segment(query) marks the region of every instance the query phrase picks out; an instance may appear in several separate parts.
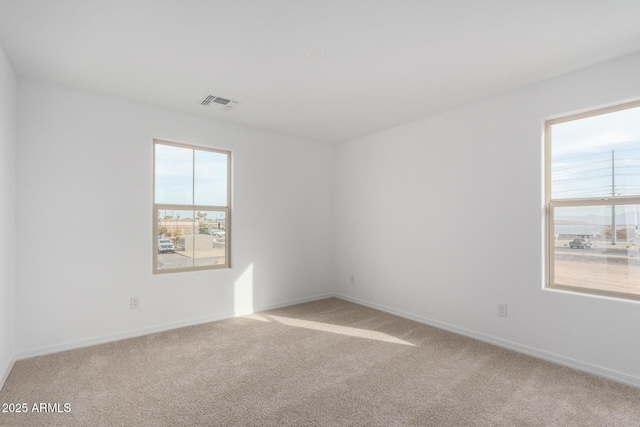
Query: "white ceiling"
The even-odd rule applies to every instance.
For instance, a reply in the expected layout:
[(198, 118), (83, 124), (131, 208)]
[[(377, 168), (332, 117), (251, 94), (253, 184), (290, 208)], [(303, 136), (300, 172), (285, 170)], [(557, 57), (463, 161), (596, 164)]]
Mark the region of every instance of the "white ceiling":
[[(180, 111), (332, 143), (348, 140), (621, 56), (640, 51), (640, 0), (0, 0), (0, 43), (19, 76), (125, 98)], [(198, 104), (209, 93), (241, 102), (232, 112), (218, 111)], [(318, 49), (327, 53), (322, 61), (308, 61), (306, 53)]]

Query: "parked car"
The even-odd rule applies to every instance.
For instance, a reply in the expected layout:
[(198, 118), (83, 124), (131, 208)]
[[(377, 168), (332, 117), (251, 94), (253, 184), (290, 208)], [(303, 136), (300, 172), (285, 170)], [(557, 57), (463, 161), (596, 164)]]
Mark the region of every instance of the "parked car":
[(211, 231), (211, 235), (217, 237), (225, 236), (226, 234), (225, 230), (215, 229)]
[(169, 252), (174, 253), (175, 251), (175, 246), (173, 242), (169, 239), (159, 239), (158, 242), (158, 252), (161, 253)]
[(581, 238), (577, 238), (575, 239), (569, 243), (570, 248), (579, 248), (586, 249), (591, 248), (592, 243), (589, 239)]

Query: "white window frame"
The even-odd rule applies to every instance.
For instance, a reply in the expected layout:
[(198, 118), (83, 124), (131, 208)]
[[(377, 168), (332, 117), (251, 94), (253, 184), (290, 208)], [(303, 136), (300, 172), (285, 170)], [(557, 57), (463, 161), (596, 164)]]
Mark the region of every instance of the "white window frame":
[[(194, 271), (221, 269), (231, 268), (231, 192), (232, 188), (231, 183), (232, 172), (231, 151), (162, 140), (153, 139), (153, 217), (152, 221), (153, 227), (153, 243), (152, 247), (153, 259), (153, 274), (165, 274)], [(226, 206), (201, 205), (189, 204), (162, 204), (156, 203), (155, 197), (156, 193), (156, 147), (159, 145), (164, 145), (177, 147), (194, 150), (194, 156), (196, 151), (201, 151), (218, 153), (227, 155), (227, 195)], [(200, 211), (216, 211), (225, 212), (225, 260), (224, 264), (209, 265), (201, 266), (193, 266), (181, 268), (158, 269), (158, 237), (159, 233), (158, 222), (158, 210), (191, 210), (195, 212)], [(195, 161), (194, 163), (194, 173), (195, 175)]]
[(640, 300), (640, 295), (614, 291), (589, 288), (555, 283), (555, 274), (554, 270), (555, 258), (554, 231), (554, 213), (556, 208), (571, 207), (591, 206), (640, 204), (640, 196), (617, 196), (613, 195), (604, 197), (574, 198), (568, 199), (562, 198), (552, 199), (552, 195), (551, 132), (551, 126), (562, 123), (620, 111), (627, 109), (640, 107), (640, 101), (634, 101), (598, 109), (547, 120), (545, 124), (545, 224), (546, 238), (545, 246), (546, 258), (546, 268), (545, 287), (552, 289), (557, 289), (574, 292), (600, 295), (627, 299)]

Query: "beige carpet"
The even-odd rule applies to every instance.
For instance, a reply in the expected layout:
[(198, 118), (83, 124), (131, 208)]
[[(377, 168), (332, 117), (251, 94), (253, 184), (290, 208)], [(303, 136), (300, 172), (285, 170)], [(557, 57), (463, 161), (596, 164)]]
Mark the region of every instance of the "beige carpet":
[[(17, 362), (0, 394), (0, 403), (27, 403), (28, 413), (0, 414), (0, 425), (5, 426), (640, 426), (640, 390), (549, 363), (334, 298), (256, 314)], [(45, 408), (63, 412), (46, 413), (32, 412), (34, 404), (46, 403)]]

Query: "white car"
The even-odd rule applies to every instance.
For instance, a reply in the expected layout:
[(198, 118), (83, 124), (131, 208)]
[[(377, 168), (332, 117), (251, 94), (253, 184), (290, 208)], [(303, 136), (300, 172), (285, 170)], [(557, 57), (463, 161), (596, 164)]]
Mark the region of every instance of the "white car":
[(169, 239), (159, 239), (158, 242), (158, 252), (160, 253), (169, 252), (174, 253), (175, 251), (175, 246), (173, 242)]

